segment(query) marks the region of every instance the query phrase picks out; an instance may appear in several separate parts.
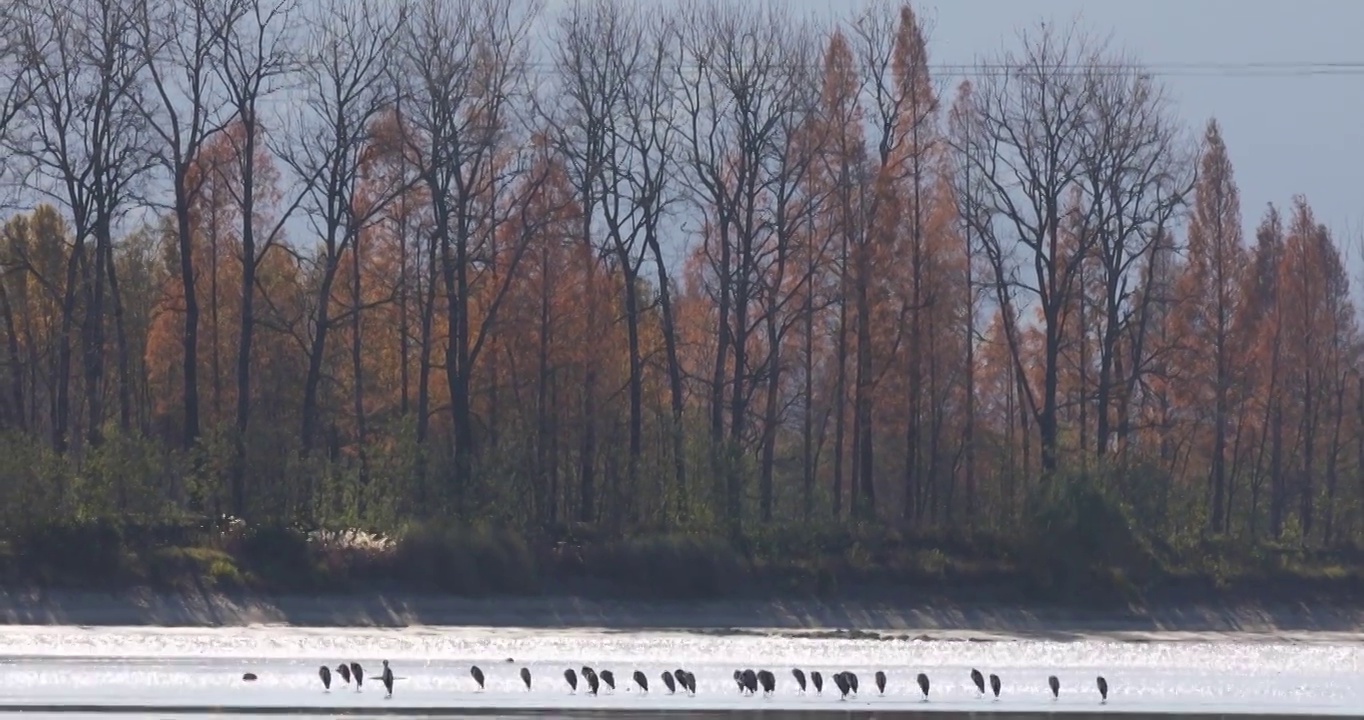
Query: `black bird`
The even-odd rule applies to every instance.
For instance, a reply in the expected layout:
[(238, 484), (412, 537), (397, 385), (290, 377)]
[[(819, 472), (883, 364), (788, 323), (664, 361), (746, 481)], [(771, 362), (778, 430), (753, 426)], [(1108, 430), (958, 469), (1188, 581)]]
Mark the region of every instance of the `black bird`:
[(886, 684), (886, 676), (884, 672), (878, 670), (875, 674), (875, 680), (879, 694), (884, 695)]
[(859, 683), (857, 675), (850, 671), (845, 671), (845, 677), (851, 690), (854, 695), (858, 694)]
[(792, 674), (796, 681), (800, 692), (802, 693), (806, 692), (806, 677), (803, 671), (798, 668), (792, 668)]
[(1000, 678), (997, 675), (992, 673), (989, 677), (990, 685), (994, 696), (997, 700), (1000, 694), (1001, 686)]
[(325, 665), (321, 665), (318, 672), (324, 686), (324, 690), (329, 691), (331, 683), (331, 672), (329, 667)]
[(765, 696), (775, 693), (775, 676), (769, 671), (764, 669), (757, 672), (757, 678), (763, 690)]
[(737, 669), (733, 672), (733, 678), (741, 694), (744, 692), (745, 688), (742, 671)]
[(387, 660), (383, 660), (383, 670), (381, 676), (381, 680), (386, 690), (386, 697), (392, 697), (393, 691), (394, 676)]
[(817, 670), (811, 672), (810, 677), (817, 694), (822, 694), (823, 678), (822, 674)]
[(921, 672), (917, 676), (917, 683), (923, 695), (923, 700), (927, 702), (929, 693), (930, 685), (929, 679), (926, 674)]
[(742, 676), (744, 689), (751, 695), (756, 694), (758, 688), (756, 673), (751, 669), (745, 669)]
[(1106, 680), (1103, 676), (1098, 676), (1096, 681), (1098, 689), (1101, 695), (1101, 704), (1106, 702), (1108, 691), (1108, 684)]
[(842, 672), (838, 672), (831, 677), (841, 694), (840, 700), (844, 699), (850, 691), (850, 687), (846, 673)]
[(610, 690), (614, 692), (616, 688), (614, 674), (611, 670), (604, 670), (599, 674), (601, 680), (605, 682)]
[(681, 686), (684, 691), (691, 692), (691, 686), (688, 672), (680, 668), (673, 671), (673, 674), (677, 684)]
[(257, 675), (254, 673), (248, 672), (244, 673), (242, 679), (248, 682), (257, 680)]
[(686, 671), (686, 684), (689, 694), (694, 695), (697, 693), (695, 675), (690, 671)]
[(597, 673), (590, 668), (584, 666), (582, 675), (588, 684), (589, 690), (589, 694), (596, 695), (598, 694), (600, 684)]
[(675, 693), (675, 682), (673, 674), (668, 671), (663, 671), (662, 675), (662, 679), (670, 694)]
[(362, 666), (357, 662), (352, 662), (350, 665), (351, 672), (356, 684), (356, 691), (360, 692), (363, 681), (364, 672)]
[(474, 665), (470, 670), (471, 675), (477, 684), (480, 691), (484, 689), (485, 685), (485, 679), (483, 671), (478, 666)]
[(531, 691), (531, 674), (528, 668), (523, 667), (520, 671), (520, 676), (526, 687), (527, 691)]
[(636, 670), (633, 674), (633, 679), (639, 686), (642, 692), (647, 693), (648, 691), (648, 683), (647, 678), (642, 671)]
[(575, 672), (572, 668), (567, 668), (564, 673), (564, 676), (570, 688), (571, 693), (576, 692), (577, 684), (577, 676)]
[(349, 667), (344, 663), (340, 663), (336, 669), (341, 678), (347, 685), (351, 679), (351, 673)]
[(1048, 677), (1048, 685), (1055, 699), (1059, 698), (1059, 681), (1057, 677), (1053, 675)]
[(979, 693), (983, 696), (985, 692), (985, 680), (981, 673), (978, 669), (973, 668), (970, 673), (971, 679), (976, 686)]

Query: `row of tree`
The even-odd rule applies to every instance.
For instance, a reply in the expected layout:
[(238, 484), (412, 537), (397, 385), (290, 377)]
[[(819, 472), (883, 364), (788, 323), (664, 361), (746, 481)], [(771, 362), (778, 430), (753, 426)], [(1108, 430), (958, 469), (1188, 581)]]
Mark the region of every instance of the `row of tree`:
[(110, 513), (220, 512), (259, 518), (382, 523), (417, 516), (489, 517), (543, 530), (576, 521), (609, 527), (714, 526), (737, 534), (754, 522), (832, 517), (930, 527), (1028, 524), (1028, 499), (1068, 476), (1091, 477), (1153, 532), (1283, 536), (1337, 544), (1364, 531), (1364, 389), (1356, 318), (1338, 247), (1304, 199), (1267, 210), (1248, 248), (1231, 163), (1215, 121), (1196, 143), (1154, 76), (1081, 31), (1040, 24), (950, 92), (934, 77), (922, 28), (910, 5), (877, 4), (827, 27), (794, 17), (778, 3), (693, 2), (662, 10), (622, 0), (579, 0), (552, 17), (511, 0), (16, 0), (0, 10), (0, 167), (17, 206), (0, 235), (0, 416), (16, 458), (4, 493), (39, 515), (97, 505)]

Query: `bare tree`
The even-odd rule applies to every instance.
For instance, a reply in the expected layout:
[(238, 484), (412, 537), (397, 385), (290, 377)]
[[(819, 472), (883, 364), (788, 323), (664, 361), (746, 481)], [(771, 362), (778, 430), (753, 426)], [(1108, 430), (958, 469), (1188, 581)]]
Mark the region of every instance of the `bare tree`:
[[(329, 0), (315, 7), (301, 71), (304, 86), (294, 128), (281, 148), (281, 156), (299, 177), (316, 178), (308, 187), (303, 207), (318, 238), (319, 287), (308, 346), (308, 363), (303, 395), (301, 439), (305, 453), (312, 449), (317, 434), (318, 398), (329, 331), (340, 318), (333, 317), (330, 306), (335, 279), (344, 253), (352, 252), (352, 307), (347, 311), (354, 330), (352, 349), (357, 403), (362, 405), (361, 373), (358, 364), (361, 313), (359, 245), (361, 231), (378, 217), (394, 197), (408, 189), (402, 185), (372, 189), (360, 197), (363, 165), (381, 114), (393, 109), (397, 96), (389, 63), (396, 48), (402, 18), (396, 9), (380, 0), (363, 0), (359, 4)], [(363, 437), (363, 407), (356, 407), (356, 417)]]
[(1049, 474), (1058, 468), (1058, 383), (1065, 307), (1077, 290), (1076, 277), (1094, 238), (1087, 234), (1075, 248), (1067, 248), (1062, 241), (1062, 222), (1068, 194), (1082, 176), (1089, 151), (1096, 48), (1074, 28), (1061, 30), (1045, 25), (1021, 34), (1022, 51), (1005, 53), (982, 64), (972, 102), (971, 132), (956, 139), (961, 165), (971, 173), (973, 182), (965, 186), (966, 219), (991, 268), (996, 297), (1004, 323), (1004, 332), (1017, 377), (1024, 378), (1027, 359), (1018, 320), (1019, 309), (1035, 302), (1040, 311), (1043, 346), (1041, 389), (1021, 380), (1022, 399), (1039, 426), (1042, 470)]
[(34, 62), (31, 86), (34, 101), (26, 106), (24, 132), (15, 137), (16, 147), (32, 164), (32, 188), (54, 198), (69, 210), (73, 225), (73, 239), (63, 290), (53, 443), (61, 451), (67, 447), (70, 416), (71, 338), (78, 308), (82, 309), (83, 384), (87, 441), (94, 446), (102, 441), (106, 294), (111, 295), (117, 337), (121, 417), (125, 430), (130, 423), (127, 349), (113, 257), (113, 231), (134, 186), (148, 168), (146, 119), (142, 113), (144, 56), (127, 38), (136, 32), (136, 20), (129, 7), (115, 0), (46, 1), (35, 6), (25, 54)]
[(193, 447), (200, 435), (198, 368), (199, 311), (191, 209), (200, 197), (203, 174), (191, 173), (205, 144), (225, 128), (234, 116), (215, 72), (226, 30), (235, 23), (246, 6), (242, 0), (157, 0), (145, 6), (138, 23), (138, 39), (143, 51), (154, 100), (140, 106), (158, 142), (151, 144), (151, 155), (169, 176), (173, 192), (172, 208), (178, 246), (180, 281), (184, 306), (184, 330), (182, 338), (183, 425), (182, 438), (186, 447)]

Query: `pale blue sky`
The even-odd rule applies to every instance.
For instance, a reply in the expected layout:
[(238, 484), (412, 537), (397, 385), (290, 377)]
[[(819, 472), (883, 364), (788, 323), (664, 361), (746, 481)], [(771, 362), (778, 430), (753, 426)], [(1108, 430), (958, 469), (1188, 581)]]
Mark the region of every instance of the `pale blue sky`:
[[(1220, 120), (1240, 185), (1248, 242), (1267, 202), (1286, 207), (1295, 193), (1306, 195), (1322, 221), (1333, 230), (1350, 259), (1352, 280), (1363, 276), (1356, 246), (1364, 227), (1364, 209), (1357, 200), (1364, 185), (1364, 123), (1359, 116), (1364, 107), (1364, 0), (1300, 0), (1290, 3), (1261, 0), (924, 0), (913, 5), (929, 25), (929, 50), (931, 63), (960, 66), (1017, 41), (1017, 31), (1043, 20), (1065, 23), (1076, 19), (1095, 34), (1110, 35), (1114, 47), (1132, 52), (1166, 82), (1177, 111), (1198, 135), (1211, 115)], [(799, 14), (848, 17), (863, 4), (857, 0), (786, 0)], [(1332, 75), (1282, 69), (1252, 71), (1245, 63), (1342, 63), (1360, 63), (1360, 67)], [(558, 11), (568, 0), (547, 0), (547, 10)], [(958, 79), (941, 78), (953, 87)]]

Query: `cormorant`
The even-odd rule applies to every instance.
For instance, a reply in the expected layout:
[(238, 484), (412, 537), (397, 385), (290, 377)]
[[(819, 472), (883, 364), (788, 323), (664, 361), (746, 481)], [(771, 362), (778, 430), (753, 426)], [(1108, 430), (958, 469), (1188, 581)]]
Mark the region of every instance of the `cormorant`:
[(601, 681), (605, 682), (609, 689), (614, 692), (616, 688), (614, 674), (611, 670), (604, 670), (599, 673)]
[(823, 678), (822, 674), (816, 670), (811, 672), (810, 677), (812, 683), (817, 693), (818, 694), (822, 694)]
[(924, 673), (920, 672), (917, 676), (917, 683), (923, 695), (923, 700), (927, 702), (930, 688), (930, 684), (928, 676)]
[(564, 676), (567, 682), (570, 687), (571, 693), (576, 692), (577, 684), (577, 676), (575, 672), (572, 668), (567, 668), (564, 673)]
[(733, 672), (733, 678), (741, 694), (744, 692), (745, 688), (742, 671), (737, 669)]
[(338, 673), (345, 683), (348, 684), (351, 680), (351, 673), (347, 663), (340, 663), (336, 669)]
[(676, 681), (683, 689), (685, 691), (689, 693), (693, 691), (691, 681), (689, 677), (690, 673), (689, 673), (683, 669), (679, 668), (673, 671), (673, 674)]
[(852, 693), (855, 695), (859, 693), (859, 681), (857, 675), (850, 671), (845, 671), (844, 674)]
[(998, 700), (1001, 688), (1001, 683), (1000, 679), (997, 675), (992, 673), (989, 677), (990, 684), (994, 697)]
[(983, 696), (985, 692), (985, 681), (981, 672), (977, 669), (973, 668), (970, 673), (971, 680), (977, 688), (981, 696)]
[(394, 676), (387, 660), (383, 661), (383, 670), (381, 676), (381, 680), (386, 690), (386, 697), (392, 697), (393, 691)]
[(531, 674), (528, 668), (524, 667), (520, 671), (520, 676), (526, 687), (527, 691), (531, 691)]
[(480, 691), (484, 689), (485, 685), (485, 679), (483, 671), (478, 666), (474, 665), (470, 670), (471, 675), (477, 684)]
[(886, 684), (886, 674), (882, 671), (878, 670), (875, 674), (875, 680), (879, 694), (884, 695)]
[(850, 691), (850, 686), (845, 672), (838, 672), (831, 677), (841, 694), (840, 700), (844, 699)]
[(1048, 685), (1055, 699), (1059, 698), (1059, 679), (1053, 675), (1048, 677)]
[(642, 671), (636, 670), (633, 674), (633, 679), (639, 686), (642, 692), (648, 693), (648, 683), (647, 678)]
[(673, 674), (669, 671), (663, 671), (661, 676), (665, 686), (667, 687), (669, 694), (675, 693), (676, 686)]
[(589, 690), (589, 694), (596, 695), (598, 694), (600, 684), (598, 675), (594, 670), (589, 667), (584, 667), (582, 674), (588, 685)]
[(752, 669), (745, 669), (742, 675), (743, 685), (746, 691), (751, 695), (756, 694), (758, 685), (756, 674)]
[(685, 671), (686, 679), (686, 686), (689, 694), (694, 696), (697, 692), (696, 687), (695, 675), (690, 671)]
[(806, 677), (803, 671), (799, 668), (792, 668), (792, 674), (796, 681), (800, 692), (803, 693), (806, 691)]
[(318, 672), (324, 686), (324, 690), (329, 692), (331, 681), (331, 672), (329, 667), (324, 664), (320, 667)]
[(1101, 704), (1106, 702), (1108, 691), (1108, 684), (1106, 680), (1103, 676), (1098, 676), (1096, 681), (1098, 689), (1101, 695)]
[(757, 672), (757, 678), (763, 690), (765, 696), (775, 693), (775, 676), (769, 671), (764, 669)]
[(357, 662), (351, 662), (350, 665), (351, 672), (356, 684), (356, 691), (360, 693), (363, 682), (364, 671), (361, 665)]

